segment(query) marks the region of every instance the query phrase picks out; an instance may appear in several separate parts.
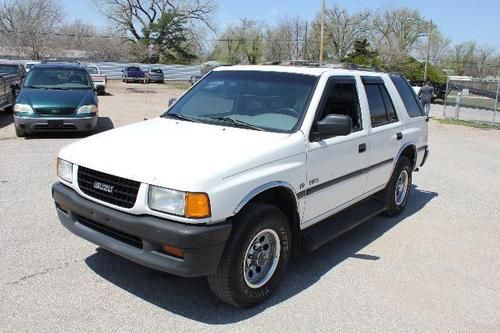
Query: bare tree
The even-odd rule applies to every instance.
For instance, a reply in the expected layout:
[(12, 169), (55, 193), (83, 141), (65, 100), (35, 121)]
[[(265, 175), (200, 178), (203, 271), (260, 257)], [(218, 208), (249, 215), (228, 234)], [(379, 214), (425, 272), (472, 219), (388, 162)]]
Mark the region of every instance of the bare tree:
[(446, 58), (445, 62), (448, 67), (453, 70), (455, 75), (465, 75), (468, 69), (474, 60), (474, 55), (476, 48), (475, 42), (469, 41), (463, 43), (457, 44), (451, 49), (450, 55)]
[(352, 49), (354, 42), (365, 38), (370, 27), (370, 14), (368, 11), (364, 11), (350, 15), (347, 10), (334, 5), (334, 7), (326, 10), (325, 26), (325, 30), (327, 38), (326, 42), (326, 46), (331, 53), (330, 57), (338, 61), (342, 61)]
[(372, 43), (379, 53), (383, 61), (387, 64), (389, 68), (393, 68), (399, 65), (412, 51), (416, 45), (419, 38), (423, 35), (426, 30), (427, 24), (422, 18), (420, 14), (417, 10), (412, 10), (405, 8), (391, 10), (386, 10), (378, 13), (373, 20), (373, 32)]
[[(434, 27), (432, 32), (430, 50), (429, 60), (431, 64), (435, 65), (439, 65), (445, 57), (451, 50), (450, 46), (452, 42), (450, 38), (444, 36), (438, 28)], [(428, 40), (421, 39), (416, 45), (417, 57), (422, 60), (426, 59), (427, 51), (427, 46)]]
[(61, 6), (57, 0), (5, 0), (0, 3), (0, 36), (4, 44), (13, 49), (19, 54), (32, 59), (41, 59), (47, 51), (48, 45), (53, 37), (54, 33), (58, 28), (62, 19)]
[(297, 60), (306, 57), (305, 52), (305, 45), (306, 21), (297, 16), (298, 17), (284, 17), (279, 20), (276, 26), (268, 28), (265, 35), (264, 58), (269, 61)]

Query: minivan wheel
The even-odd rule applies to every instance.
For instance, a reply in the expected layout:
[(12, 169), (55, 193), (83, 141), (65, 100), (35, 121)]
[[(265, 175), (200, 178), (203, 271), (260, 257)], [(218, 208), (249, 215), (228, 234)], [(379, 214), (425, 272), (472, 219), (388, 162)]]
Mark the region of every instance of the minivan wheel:
[(26, 137), (26, 132), (16, 126), (15, 127), (15, 132), (17, 137)]
[(403, 156), (398, 161), (389, 182), (383, 192), (383, 198), (387, 209), (385, 213), (388, 216), (397, 216), (403, 211), (408, 201), (412, 183), (411, 163), (407, 157)]
[(244, 208), (233, 220), (233, 230), (230, 238), (227, 243), (215, 274), (208, 276), (208, 281), (211, 289), (222, 301), (237, 307), (251, 307), (267, 299), (276, 289), (289, 262), (291, 251), (291, 231), (287, 218), (283, 212), (274, 206), (263, 203), (253, 203)]

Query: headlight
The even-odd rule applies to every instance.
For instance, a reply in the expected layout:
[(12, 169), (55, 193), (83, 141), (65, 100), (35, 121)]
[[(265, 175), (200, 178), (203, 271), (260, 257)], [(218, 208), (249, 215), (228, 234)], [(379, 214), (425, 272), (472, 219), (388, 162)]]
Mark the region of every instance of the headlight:
[(14, 108), (14, 112), (17, 113), (32, 113), (34, 112), (31, 106), (27, 104), (15, 104)]
[(57, 160), (57, 176), (63, 180), (67, 182), (72, 183), (73, 168), (73, 164), (67, 161), (66, 161), (59, 158)]
[(154, 186), (150, 186), (149, 193), (149, 207), (153, 210), (159, 211), (170, 214), (192, 218), (203, 218), (210, 217), (211, 213), (208, 195), (204, 193), (194, 193), (178, 191)]
[(97, 114), (98, 112), (98, 107), (95, 105), (85, 105), (78, 108), (77, 113), (78, 114), (82, 114), (93, 113)]

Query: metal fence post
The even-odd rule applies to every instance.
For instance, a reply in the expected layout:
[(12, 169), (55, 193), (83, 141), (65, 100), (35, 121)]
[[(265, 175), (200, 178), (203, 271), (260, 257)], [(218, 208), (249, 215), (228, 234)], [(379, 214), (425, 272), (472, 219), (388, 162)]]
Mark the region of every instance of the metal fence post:
[(446, 112), (447, 100), (449, 85), (449, 80), (450, 80), (449, 76), (447, 76), (447, 80), (445, 94), (444, 98), (443, 115), (443, 119), (447, 118), (446, 117)]
[(460, 93), (457, 93), (456, 101), (455, 112), (455, 117), (458, 121), (459, 118), (459, 116), (461, 101), (461, 95), (463, 95), (459, 92)]
[(499, 95), (500, 87), (500, 80), (498, 80), (497, 83), (497, 87), (495, 103), (493, 115), (493, 123), (495, 123), (496, 119), (496, 115), (498, 104)]

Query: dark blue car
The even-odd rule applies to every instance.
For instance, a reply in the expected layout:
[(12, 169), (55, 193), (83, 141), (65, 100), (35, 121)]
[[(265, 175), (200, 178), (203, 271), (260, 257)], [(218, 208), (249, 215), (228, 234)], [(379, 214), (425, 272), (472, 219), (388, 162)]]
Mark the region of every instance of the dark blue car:
[(123, 71), (122, 77), (122, 81), (127, 83), (132, 82), (140, 82), (147, 83), (147, 76), (145, 72), (138, 67), (136, 66), (128, 66), (130, 67), (126, 67)]

